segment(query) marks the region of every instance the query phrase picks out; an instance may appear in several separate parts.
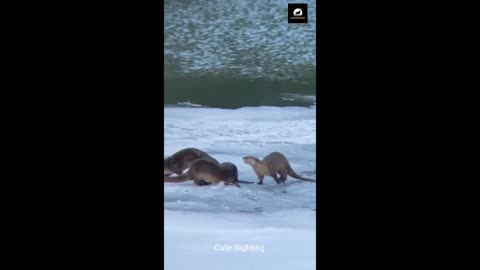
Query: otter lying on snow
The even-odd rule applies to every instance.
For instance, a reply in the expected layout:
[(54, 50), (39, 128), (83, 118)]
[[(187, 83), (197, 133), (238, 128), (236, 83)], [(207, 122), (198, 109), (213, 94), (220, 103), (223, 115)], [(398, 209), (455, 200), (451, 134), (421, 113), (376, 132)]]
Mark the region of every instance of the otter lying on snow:
[(219, 165), (219, 162), (204, 151), (194, 148), (187, 148), (179, 151), (164, 160), (164, 175), (170, 175), (173, 173), (180, 175), (193, 164), (196, 160), (203, 159), (208, 160)]
[[(199, 160), (209, 161), (208, 165), (204, 165), (203, 170), (208, 170), (209, 167), (211, 171), (217, 171), (220, 166), (223, 174), (234, 176), (235, 182), (240, 183), (252, 184), (253, 182), (238, 180), (238, 170), (234, 164), (227, 162), (221, 164), (207, 153), (201, 150), (194, 148), (187, 148), (179, 151), (164, 160), (164, 182), (180, 182), (192, 180), (198, 185), (210, 185), (212, 182), (201, 178), (198, 174), (194, 174), (182, 173), (187, 169), (191, 170), (192, 165)], [(178, 177), (167, 177), (174, 173), (178, 175)], [(210, 174), (216, 174), (214, 172)], [(222, 182), (222, 179), (218, 180)], [(213, 163), (216, 167), (212, 165)]]
[(223, 181), (226, 186), (232, 184), (239, 187), (238, 172), (237, 168), (234, 164), (227, 162), (220, 164), (220, 165), (210, 160), (200, 159), (191, 164), (189, 170), (185, 173), (179, 176), (173, 177), (164, 177), (164, 182), (169, 182), (176, 183), (188, 181), (193, 180), (195, 184), (202, 186)]
[[(269, 176), (273, 177), (278, 184), (286, 181), (288, 175), (297, 179), (305, 181), (315, 182), (316, 180), (311, 179), (300, 176), (296, 174), (291, 167), (288, 161), (284, 155), (278, 152), (273, 152), (268, 155), (262, 160), (259, 159), (252, 156), (243, 157), (243, 161), (248, 164), (252, 166), (259, 180), (258, 184), (263, 184), (263, 180), (264, 176)], [(279, 173), (280, 177), (277, 176)]]

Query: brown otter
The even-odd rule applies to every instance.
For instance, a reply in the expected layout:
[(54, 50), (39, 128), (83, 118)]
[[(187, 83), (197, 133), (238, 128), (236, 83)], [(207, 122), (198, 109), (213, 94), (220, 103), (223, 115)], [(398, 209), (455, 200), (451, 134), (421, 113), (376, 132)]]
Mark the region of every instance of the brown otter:
[[(252, 156), (243, 157), (243, 161), (248, 164), (252, 166), (259, 180), (258, 184), (263, 184), (263, 180), (264, 176), (269, 176), (273, 177), (278, 184), (286, 181), (288, 175), (295, 178), (300, 180), (307, 181), (315, 182), (316, 180), (306, 178), (298, 175), (291, 167), (288, 161), (284, 155), (278, 152), (273, 152), (268, 155), (262, 160), (259, 159)], [(279, 173), (280, 177), (277, 176)]]
[(213, 183), (218, 183), (223, 180), (226, 185), (232, 184), (239, 187), (238, 172), (237, 168), (234, 164), (227, 162), (219, 164), (210, 160), (204, 159), (199, 159), (192, 163), (188, 171), (180, 176), (172, 177), (164, 177), (164, 182), (171, 182), (175, 183), (188, 181), (193, 180), (195, 184), (202, 186), (205, 185), (209, 185)]
[(204, 159), (212, 161), (214, 163), (219, 164), (219, 162), (204, 151), (194, 148), (187, 148), (179, 151), (164, 160), (164, 175), (170, 175), (173, 173), (180, 175), (187, 169), (196, 161), (200, 159)]

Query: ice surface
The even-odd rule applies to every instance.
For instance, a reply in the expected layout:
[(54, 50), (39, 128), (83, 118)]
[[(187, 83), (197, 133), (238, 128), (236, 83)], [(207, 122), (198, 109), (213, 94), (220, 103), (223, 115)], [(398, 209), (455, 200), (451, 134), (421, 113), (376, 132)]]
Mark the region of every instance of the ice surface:
[[(315, 269), (315, 232), (316, 198), (315, 183), (305, 182), (289, 177), (285, 184), (276, 184), (272, 178), (266, 176), (263, 186), (252, 184), (242, 184), (240, 188), (225, 185), (197, 186), (191, 182), (179, 183), (165, 183), (165, 267), (169, 270), (177, 270), (197, 268), (204, 269)], [(241, 160), (243, 156), (252, 155), (261, 158), (273, 151), (280, 151), (288, 158), (293, 168), (298, 174), (316, 179), (315, 157), (315, 116), (316, 106), (310, 108), (300, 107), (255, 107), (232, 110), (209, 108), (197, 108), (165, 107), (165, 157), (187, 147), (194, 147), (204, 150), (221, 162), (232, 162), (238, 167), (240, 179), (253, 182), (257, 180), (252, 168)]]

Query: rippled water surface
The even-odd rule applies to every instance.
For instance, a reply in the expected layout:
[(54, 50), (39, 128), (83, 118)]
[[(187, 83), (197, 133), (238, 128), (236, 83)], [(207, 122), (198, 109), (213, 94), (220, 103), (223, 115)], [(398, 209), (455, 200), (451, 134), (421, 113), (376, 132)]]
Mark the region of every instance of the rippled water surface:
[(187, 102), (211, 107), (230, 108), (267, 105), (272, 106), (311, 106), (316, 100), (302, 98), (306, 96), (315, 97), (316, 23), (315, 19), (316, 1), (301, 1), (309, 5), (309, 24), (288, 24), (287, 19), (289, 1), (277, 0), (267, 0), (259, 2), (255, 0), (200, 0), (180, 1), (166, 0), (165, 5), (164, 59), (165, 75), (165, 103), (172, 104)]

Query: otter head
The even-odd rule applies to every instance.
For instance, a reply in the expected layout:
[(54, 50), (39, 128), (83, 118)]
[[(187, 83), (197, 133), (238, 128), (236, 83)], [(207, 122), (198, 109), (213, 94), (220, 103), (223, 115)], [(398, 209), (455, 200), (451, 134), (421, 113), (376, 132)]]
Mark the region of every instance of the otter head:
[(258, 159), (252, 156), (247, 156), (243, 157), (244, 164), (245, 163), (253, 166), (258, 165), (256, 164), (260, 161)]
[(169, 176), (173, 173), (167, 169), (164, 169), (164, 176)]
[(164, 176), (168, 176), (175, 172), (175, 166), (176, 165), (174, 160), (169, 158), (168, 158), (164, 160)]
[(225, 162), (220, 164), (222, 173), (222, 178), (227, 179), (225, 180), (224, 181), (225, 185), (234, 185), (238, 187), (240, 187), (238, 183), (238, 170), (236, 166), (232, 163), (228, 162)]

